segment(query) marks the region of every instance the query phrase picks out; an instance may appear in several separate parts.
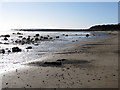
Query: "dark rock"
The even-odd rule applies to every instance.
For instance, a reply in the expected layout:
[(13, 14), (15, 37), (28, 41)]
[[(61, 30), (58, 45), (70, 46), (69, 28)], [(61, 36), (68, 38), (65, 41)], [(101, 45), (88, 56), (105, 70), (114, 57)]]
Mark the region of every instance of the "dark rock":
[(30, 41), (30, 38), (28, 36), (27, 41)]
[(4, 42), (6, 43), (3, 44), (10, 44), (8, 43)]
[(68, 34), (64, 35), (67, 36), (68, 36)]
[(12, 50), (12, 52), (21, 52), (22, 50), (18, 47), (13, 47)]
[(5, 36), (4, 40), (8, 40)]
[(34, 36), (38, 36), (37, 37), (41, 35), (37, 34)]
[(10, 37), (10, 35), (4, 35), (4, 37)]
[(86, 37), (89, 37), (89, 34), (86, 34)]
[(33, 49), (31, 48), (33, 47), (29, 46), (25, 49)]
[(43, 36), (39, 37), (42, 38), (43, 38)]
[(59, 36), (56, 36), (56, 38), (59, 38)]
[(26, 40), (25, 36), (23, 39), (22, 37), (22, 40)]
[(47, 37), (50, 37), (48, 34)]
[(22, 38), (24, 36), (19, 36), (17, 37)]
[(35, 38), (35, 41), (38, 41), (39, 39), (40, 38)]
[(5, 54), (5, 50), (3, 48), (2, 50), (1, 48), (0, 53)]
[(29, 39), (31, 36), (28, 36)]
[(17, 32), (18, 35), (22, 35), (22, 33)]
[(51, 36), (49, 39), (53, 39)]
[(8, 50), (8, 54), (9, 53), (12, 51)]
[(44, 39), (48, 39), (48, 37), (43, 37)]

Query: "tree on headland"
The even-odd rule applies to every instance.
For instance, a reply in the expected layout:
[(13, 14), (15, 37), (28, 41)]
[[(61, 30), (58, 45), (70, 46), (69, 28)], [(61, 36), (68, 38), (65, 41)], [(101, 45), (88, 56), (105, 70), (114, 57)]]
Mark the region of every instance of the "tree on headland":
[(111, 30), (115, 31), (113, 30), (120, 30), (120, 23), (116, 24), (112, 24), (106, 25), (96, 25), (89, 28), (91, 30), (101, 30), (106, 31)]

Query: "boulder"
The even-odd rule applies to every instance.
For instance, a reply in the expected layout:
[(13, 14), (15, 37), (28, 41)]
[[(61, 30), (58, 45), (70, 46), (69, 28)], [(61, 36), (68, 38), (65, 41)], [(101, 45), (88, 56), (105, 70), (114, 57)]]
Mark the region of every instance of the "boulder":
[(0, 53), (4, 54), (5, 52), (5, 50), (4, 49), (0, 49)]
[(4, 39), (4, 40), (8, 40), (6, 36)]
[(56, 38), (59, 38), (59, 36), (56, 36)]
[(12, 51), (8, 50), (8, 54), (9, 53)]
[(35, 41), (38, 41), (39, 39), (40, 38), (35, 38)]
[(48, 39), (48, 37), (43, 37), (44, 39)]
[(53, 39), (51, 36), (49, 39)]
[(38, 36), (37, 37), (41, 35), (37, 34), (34, 36)]
[(12, 52), (21, 52), (22, 50), (18, 47), (13, 47), (12, 50)]
[(86, 37), (89, 37), (89, 34), (86, 34)]
[(25, 49), (33, 49), (31, 48), (33, 47), (29, 46)]
[(22, 33), (17, 32), (18, 35), (22, 35)]
[(10, 35), (4, 35), (4, 37), (10, 37)]

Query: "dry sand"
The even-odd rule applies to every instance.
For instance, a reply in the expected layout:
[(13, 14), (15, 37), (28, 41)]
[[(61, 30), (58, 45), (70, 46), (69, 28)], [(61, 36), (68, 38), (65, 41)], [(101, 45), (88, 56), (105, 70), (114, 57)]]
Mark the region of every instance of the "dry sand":
[(55, 52), (45, 58), (41, 58), (41, 60), (47, 61), (51, 61), (52, 62), (61, 59), (65, 59), (62, 61), (62, 65), (55, 66), (53, 65), (44, 65), (43, 62), (41, 62), (38, 60), (32, 62), (32, 64), (27, 64), (25, 68), (18, 69), (4, 74), (2, 78), (2, 87), (5, 88), (118, 88), (118, 37), (117, 35), (113, 35), (115, 36), (106, 39), (93, 41), (92, 42), (78, 43), (72, 46), (70, 46), (62, 50), (58, 51)]

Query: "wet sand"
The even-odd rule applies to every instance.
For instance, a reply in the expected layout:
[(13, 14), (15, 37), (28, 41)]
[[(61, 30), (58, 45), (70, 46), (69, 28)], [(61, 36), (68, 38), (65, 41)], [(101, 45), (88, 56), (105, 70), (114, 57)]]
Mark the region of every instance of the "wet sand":
[(91, 41), (93, 42), (76, 43), (61, 50), (57, 51), (46, 57), (24, 64), (22, 65), (26, 66), (26, 67), (19, 69), (17, 69), (7, 73), (4, 73), (2, 79), (2, 87), (5, 88), (117, 88), (118, 86), (118, 37), (119, 36), (115, 35), (106, 39)]

